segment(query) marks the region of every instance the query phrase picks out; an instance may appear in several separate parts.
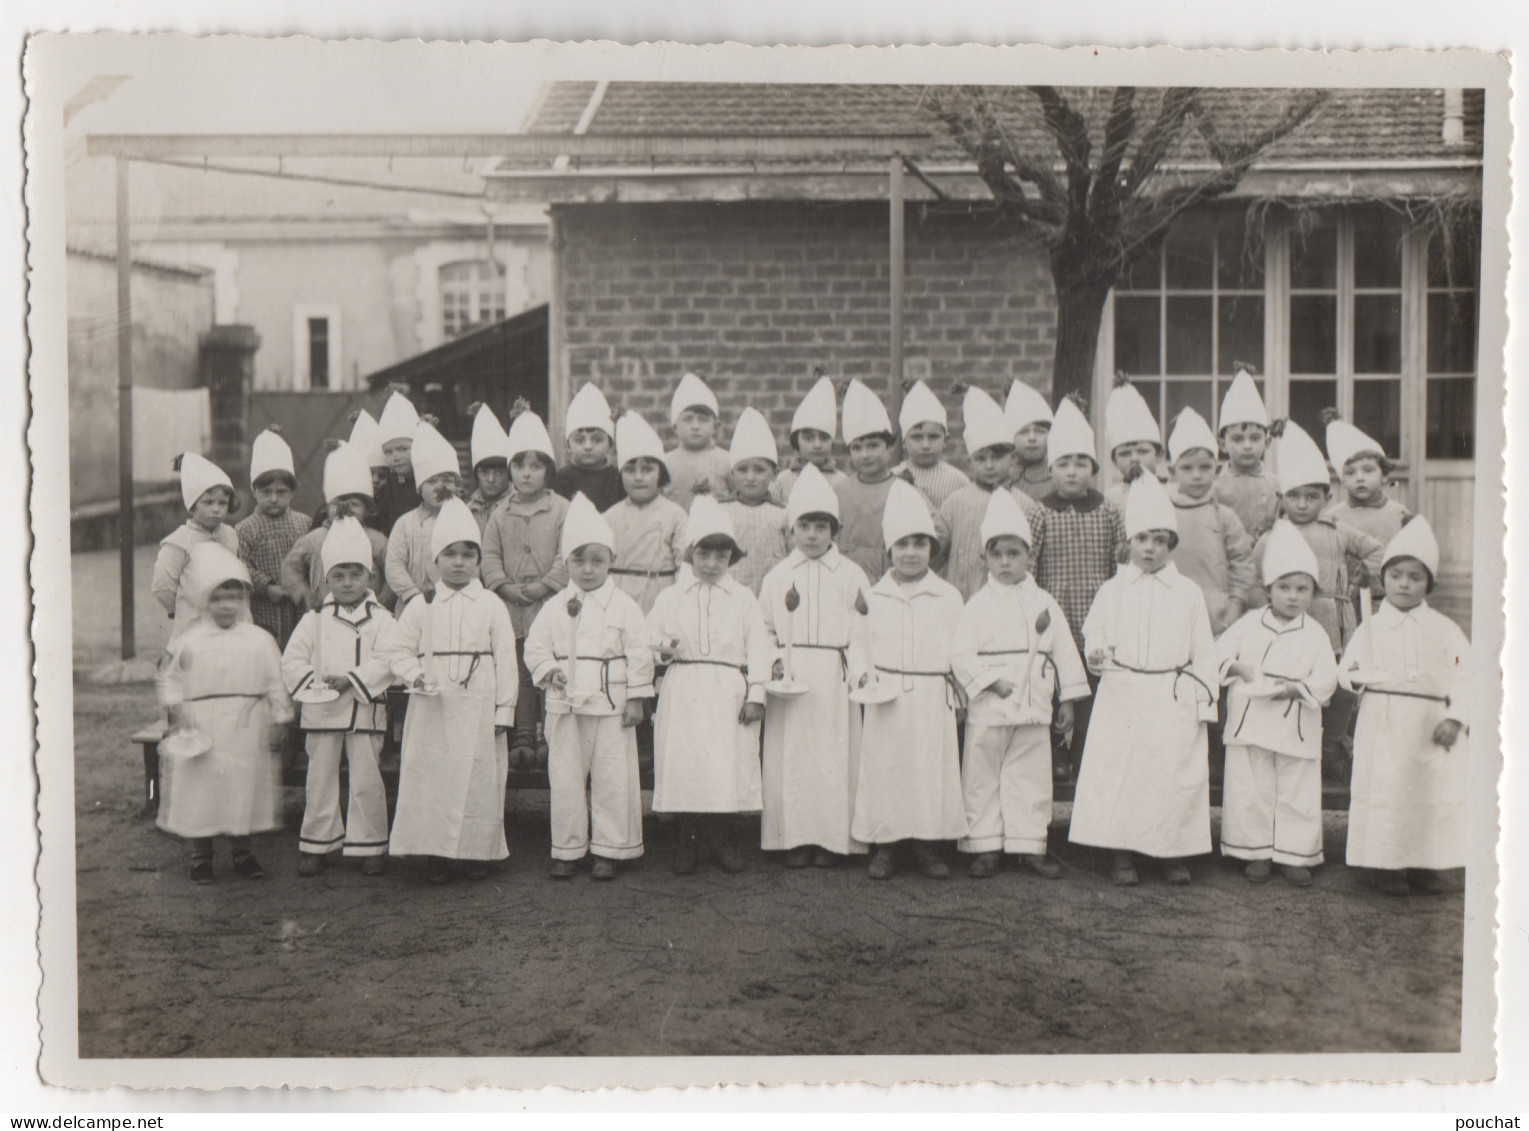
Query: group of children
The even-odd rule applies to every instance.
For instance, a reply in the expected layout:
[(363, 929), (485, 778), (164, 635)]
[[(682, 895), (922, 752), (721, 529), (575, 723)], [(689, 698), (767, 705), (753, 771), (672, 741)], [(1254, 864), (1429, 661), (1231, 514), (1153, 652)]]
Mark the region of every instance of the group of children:
[[(1225, 745), (1221, 852), (1246, 861), (1246, 878), (1307, 885), (1322, 856), (1321, 765), (1339, 761), (1357, 702), (1347, 863), (1379, 870), (1383, 891), (1437, 888), (1440, 871), (1463, 864), (1467, 640), (1428, 604), (1440, 553), (1429, 526), (1384, 496), (1389, 464), (1379, 444), (1339, 419), (1327, 424), (1327, 458), (1298, 424), (1285, 423), (1270, 470), (1271, 422), (1250, 374), (1239, 372), (1221, 407), (1219, 435), (1191, 408), (1177, 418), (1165, 443), (1145, 400), (1127, 383), (1106, 404), (1107, 447), (1122, 482), (1100, 493), (1094, 433), (1081, 410), (1015, 382), (1004, 405), (973, 387), (961, 403), (970, 478), (946, 462), (947, 410), (921, 381), (908, 390), (896, 424), (865, 385), (816, 383), (791, 420), (795, 466), (783, 466), (769, 423), (752, 407), (739, 414), (728, 451), (716, 446), (720, 406), (703, 380), (687, 373), (671, 399), (672, 450), (636, 412), (615, 417), (597, 387), (585, 385), (567, 406), (565, 467), (537, 415), (520, 411), (507, 432), (480, 407), (470, 441), (476, 489), (468, 497), (455, 449), (396, 392), (376, 422), (364, 413), (324, 466), (325, 512), (312, 530), (289, 507), (295, 483), (290, 450), (269, 431), (254, 442), (251, 479), (259, 510), (231, 531), (224, 523), (236, 497), (226, 474), (194, 454), (180, 464), (188, 522), (163, 542), (154, 590), (175, 623), (160, 682), (171, 727), (205, 732), (210, 750), (166, 763), (160, 826), (192, 841), (192, 879), (212, 879), (211, 836), (232, 836), (236, 873), (261, 875), (248, 837), (276, 826), (274, 767), (260, 737), (299, 701), (310, 761), (299, 873), (316, 875), (336, 849), (378, 874), (387, 856), (426, 856), (431, 881), (481, 877), (507, 853), (503, 816), (507, 771), (545, 761), (551, 790), (551, 876), (569, 878), (588, 855), (597, 880), (644, 852), (637, 735), (651, 726), (655, 813), (673, 815), (679, 874), (709, 856), (726, 872), (742, 869), (739, 814), (759, 814), (761, 845), (797, 868), (868, 853), (871, 878), (891, 877), (904, 844), (928, 877), (950, 874), (941, 846), (955, 840), (974, 878), (995, 875), (1006, 857), (1041, 878), (1062, 874), (1046, 853), (1055, 778), (1077, 776), (1069, 839), (1108, 850), (1115, 883), (1137, 884), (1140, 857), (1156, 858), (1167, 883), (1189, 883), (1188, 858), (1210, 851), (1210, 744)], [(389, 687), (408, 693), (396, 810), (390, 831), (378, 762)], [(833, 465), (836, 430), (849, 448), (850, 475)], [(348, 808), (338, 790), (341, 755), (349, 765)], [(1329, 457), (1346, 498), (1331, 505)], [(365, 527), (381, 511), (389, 533)]]

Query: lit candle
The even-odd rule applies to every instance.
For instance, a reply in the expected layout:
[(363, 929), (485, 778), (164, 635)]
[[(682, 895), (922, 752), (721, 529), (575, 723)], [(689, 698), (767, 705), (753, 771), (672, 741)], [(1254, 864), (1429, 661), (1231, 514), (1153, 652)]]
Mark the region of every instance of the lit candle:
[(793, 647), (794, 627), (794, 613), (800, 606), (801, 600), (799, 592), (793, 583), (783, 599), (787, 614), (784, 620), (783, 633), (785, 648), (785, 672), (787, 681), (794, 681), (794, 651)]

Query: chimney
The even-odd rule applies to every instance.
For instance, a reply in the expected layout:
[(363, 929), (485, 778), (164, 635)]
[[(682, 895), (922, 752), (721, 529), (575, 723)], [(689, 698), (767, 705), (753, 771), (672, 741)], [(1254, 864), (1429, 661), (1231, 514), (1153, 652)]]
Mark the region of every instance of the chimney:
[(1464, 143), (1464, 113), (1463, 88), (1448, 88), (1443, 91), (1444, 101), (1442, 140), (1447, 145), (1460, 145)]

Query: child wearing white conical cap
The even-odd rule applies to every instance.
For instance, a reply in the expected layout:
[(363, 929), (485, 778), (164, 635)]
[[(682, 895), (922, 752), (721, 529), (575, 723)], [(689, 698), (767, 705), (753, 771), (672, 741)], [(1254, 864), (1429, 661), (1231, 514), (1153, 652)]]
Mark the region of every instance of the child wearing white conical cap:
[(1386, 483), (1395, 468), (1381, 443), (1334, 414), (1327, 424), (1325, 440), (1330, 463), (1339, 474), (1342, 485), (1340, 496), (1326, 512), (1327, 517), (1361, 531), (1383, 543), (1389, 542), (1412, 517), (1412, 512), (1387, 494)]
[(671, 399), (670, 424), (680, 442), (663, 454), (671, 481), (665, 494), (686, 512), (698, 487), (718, 499), (726, 497), (731, 463), (728, 451), (718, 446), (717, 436), (720, 425), (720, 408), (713, 390), (696, 374), (687, 372), (678, 384)]
[(620, 472), (615, 464), (615, 423), (610, 406), (597, 386), (586, 382), (570, 401), (565, 414), (565, 461), (550, 480), (551, 489), (567, 501), (582, 492), (601, 513), (623, 498)]
[(835, 435), (838, 429), (838, 409), (835, 387), (830, 378), (825, 375), (818, 377), (795, 409), (788, 433), (789, 444), (796, 455), (795, 464), (782, 468), (771, 487), (771, 497), (777, 503), (785, 505), (803, 468), (810, 463), (832, 484), (843, 478), (845, 474), (835, 465), (833, 451)]
[(616, 564), (610, 569), (618, 587), (635, 600), (646, 616), (661, 589), (673, 584), (678, 576), (686, 547), (684, 530), (687, 512), (662, 492), (671, 482), (661, 439), (653, 428), (636, 412), (626, 412), (616, 422), (616, 454), (626, 497), (603, 513), (615, 535)]
[[(373, 477), (363, 450), (353, 443), (334, 441), (334, 447), (326, 458), (322, 480), (325, 503), (320, 522), (298, 540), (281, 564), (280, 579), (283, 588), (298, 609), (318, 610), (329, 591), (326, 572), (322, 560), (322, 548), (331, 524), (346, 516), (364, 524), (374, 514)], [(382, 532), (369, 525), (363, 525), (364, 534), (371, 545), (373, 554), (370, 583), (377, 600), (391, 611), (396, 599), (384, 579), (388, 539)]]
[(433, 527), (446, 501), (459, 500), (464, 492), (459, 458), (454, 447), (428, 421), (419, 421), (413, 435), (409, 457), (415, 481), (418, 485), (419, 505), (398, 518), (389, 534), (384, 579), (397, 597), (399, 612), (416, 597), (432, 595), (437, 580), (436, 553), (432, 545)]
[(904, 393), (898, 422), (906, 458), (893, 468), (893, 474), (907, 477), (937, 511), (949, 496), (970, 483), (968, 477), (943, 458), (949, 436), (949, 422), (946, 408), (923, 380), (917, 380)]
[(390, 534), (397, 520), (420, 504), (418, 484), (411, 461), (412, 447), (421, 419), (414, 406), (401, 391), (394, 391), (389, 397), (377, 419), (377, 427), (374, 434), (378, 449), (386, 462), (387, 471), (375, 493), (379, 528), (386, 534)]
[(729, 482), (732, 497), (723, 505), (745, 556), (731, 570), (732, 577), (757, 596), (764, 577), (789, 551), (790, 526), (785, 507), (771, 498), (771, 486), (777, 475), (779, 452), (768, 422), (757, 409), (749, 407), (740, 412), (729, 451), (731, 466)]
[(1250, 371), (1244, 367), (1239, 368), (1222, 401), (1217, 419), (1218, 427), (1217, 438), (1227, 454), (1227, 461), (1218, 475), (1213, 492), (1217, 501), (1233, 509), (1250, 537), (1256, 540), (1269, 529), (1279, 514), (1280, 490), (1279, 479), (1265, 463), (1271, 432), (1271, 420)]
[(151, 581), (151, 593), (173, 622), (169, 641), (171, 645), (201, 616), (196, 603), (182, 581), (195, 546), (213, 542), (237, 557), (239, 545), (236, 530), (225, 520), (237, 508), (238, 500), (228, 475), (210, 461), (193, 452), (186, 452), (174, 461), (188, 520), (161, 540)]
[(250, 613), (255, 623), (272, 634), (280, 648), (285, 648), (301, 612), (280, 584), (281, 565), (290, 551), (312, 525), (308, 516), (292, 510), (292, 497), (297, 488), (292, 451), (274, 425), (257, 435), (251, 447), (251, 485), (255, 498), (255, 510), (234, 527), (239, 541), (239, 556), (251, 573)]

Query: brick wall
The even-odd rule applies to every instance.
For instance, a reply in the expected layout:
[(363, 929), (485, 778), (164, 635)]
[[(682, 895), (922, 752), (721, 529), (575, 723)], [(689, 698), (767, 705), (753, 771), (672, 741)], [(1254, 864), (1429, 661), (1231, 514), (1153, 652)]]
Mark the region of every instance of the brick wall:
[[(640, 412), (665, 433), (669, 398), (677, 378), (690, 368), (711, 382), (722, 404), (724, 441), (740, 408), (750, 403), (770, 417), (783, 448), (792, 411), (822, 365), (836, 384), (858, 376), (885, 398), (889, 389), (889, 280), (887, 218), (884, 204), (753, 203), (560, 205), (567, 345), (573, 388), (594, 380), (614, 403)], [(1048, 391), (1056, 309), (1044, 256), (1006, 243), (984, 218), (923, 214), (915, 206), (907, 214), (905, 263), (905, 374), (927, 379), (950, 408), (954, 433), (959, 434), (959, 398), (948, 390), (955, 380), (978, 384), (1001, 399), (1015, 377)]]

